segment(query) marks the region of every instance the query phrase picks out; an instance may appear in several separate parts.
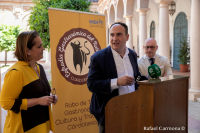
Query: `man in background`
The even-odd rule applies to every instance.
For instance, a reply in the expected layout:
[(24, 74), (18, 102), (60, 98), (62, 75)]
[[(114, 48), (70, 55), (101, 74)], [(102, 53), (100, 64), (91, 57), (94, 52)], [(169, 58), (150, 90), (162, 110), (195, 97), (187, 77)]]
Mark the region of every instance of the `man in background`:
[(156, 40), (153, 38), (148, 38), (145, 42), (144, 46), (143, 47), (144, 51), (145, 49), (145, 55), (138, 59), (138, 64), (140, 73), (145, 76), (149, 79), (150, 79), (150, 76), (148, 74), (148, 67), (153, 64), (157, 64), (160, 67), (161, 71), (161, 77), (166, 76), (173, 75), (172, 71), (171, 66), (167, 58), (168, 57), (166, 57), (156, 54), (156, 52), (158, 48)]

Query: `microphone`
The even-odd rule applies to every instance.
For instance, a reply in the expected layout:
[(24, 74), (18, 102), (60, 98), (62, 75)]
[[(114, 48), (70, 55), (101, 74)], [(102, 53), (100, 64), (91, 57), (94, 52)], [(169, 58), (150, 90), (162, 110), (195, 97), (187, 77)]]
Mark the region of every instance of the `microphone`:
[(158, 65), (156, 64), (154, 64), (148, 67), (148, 73), (151, 78), (159, 78), (160, 75), (161, 77), (161, 71)]

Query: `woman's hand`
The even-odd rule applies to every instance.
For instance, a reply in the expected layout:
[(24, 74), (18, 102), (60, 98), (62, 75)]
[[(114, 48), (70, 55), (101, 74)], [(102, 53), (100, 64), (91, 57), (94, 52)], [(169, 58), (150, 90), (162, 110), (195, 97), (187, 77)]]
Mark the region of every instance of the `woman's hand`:
[(52, 105), (50, 104), (53, 103), (53, 97), (51, 96), (42, 96), (44, 97), (40, 97), (39, 100), (39, 105), (48, 106)]
[(53, 101), (53, 97), (51, 96), (42, 96), (44, 97), (37, 98), (27, 99), (28, 104), (28, 108), (31, 107), (35, 106), (35, 105), (50, 106)]

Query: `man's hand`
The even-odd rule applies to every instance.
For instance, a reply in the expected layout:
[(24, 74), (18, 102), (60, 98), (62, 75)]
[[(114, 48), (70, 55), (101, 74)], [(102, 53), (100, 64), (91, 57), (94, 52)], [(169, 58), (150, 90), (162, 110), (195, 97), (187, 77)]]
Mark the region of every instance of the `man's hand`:
[(120, 86), (124, 86), (129, 85), (130, 86), (134, 84), (135, 82), (135, 78), (128, 76), (122, 76), (124, 77), (117, 78), (117, 85)]

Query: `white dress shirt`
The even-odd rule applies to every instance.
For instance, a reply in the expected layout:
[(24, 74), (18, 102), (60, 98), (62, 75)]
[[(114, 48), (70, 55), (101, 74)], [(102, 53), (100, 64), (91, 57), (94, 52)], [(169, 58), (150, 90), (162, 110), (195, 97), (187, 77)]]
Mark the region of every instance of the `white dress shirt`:
[[(111, 47), (111, 49), (114, 59), (117, 71), (118, 78), (125, 76), (129, 76), (133, 77), (134, 73), (133, 68), (130, 61), (129, 56), (128, 57), (129, 51), (127, 47), (126, 48), (125, 54), (123, 58), (114, 50)], [(118, 91), (119, 91), (119, 95), (121, 95), (133, 92), (135, 91), (135, 84), (134, 84), (131, 86), (118, 86), (117, 83), (117, 78), (113, 79), (111, 79), (111, 90), (113, 90), (119, 88)]]

